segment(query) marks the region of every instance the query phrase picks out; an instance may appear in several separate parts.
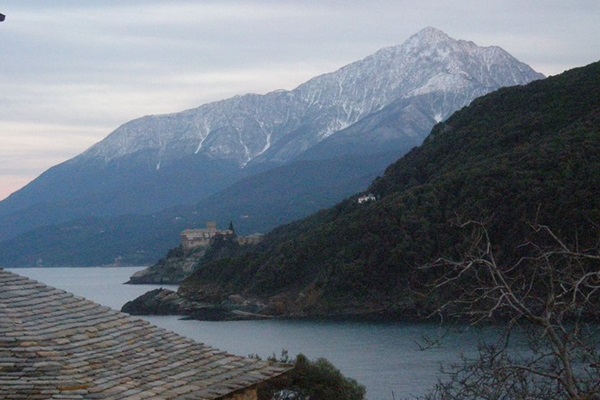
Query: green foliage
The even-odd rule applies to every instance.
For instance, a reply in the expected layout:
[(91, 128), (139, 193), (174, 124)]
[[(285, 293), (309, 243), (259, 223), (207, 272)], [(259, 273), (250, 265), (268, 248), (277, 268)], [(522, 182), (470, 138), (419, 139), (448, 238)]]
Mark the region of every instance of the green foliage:
[(346, 377), (330, 362), (323, 357), (312, 361), (302, 354), (297, 355), (295, 360), (291, 360), (285, 350), (280, 358), (272, 357), (270, 361), (289, 363), (295, 364), (293, 370), (286, 375), (285, 379), (280, 381), (273, 385), (262, 388), (259, 394), (259, 399), (265, 400), (274, 398), (279, 399), (342, 400), (364, 400), (366, 391), (364, 386), (359, 384), (353, 379)]
[[(109, 192), (108, 197), (90, 203), (73, 200), (60, 209), (53, 203), (26, 210), (27, 218), (20, 214), (0, 220), (0, 234), (22, 232), (13, 238), (0, 241), (0, 265), (7, 267), (35, 266), (40, 261), (41, 266), (95, 266), (113, 263), (118, 255), (124, 264), (133, 265), (152, 264), (178, 243), (180, 231), (191, 227), (204, 225), (207, 220), (217, 220), (221, 227), (232, 221), (238, 234), (243, 235), (268, 231), (279, 225), (305, 217), (318, 210), (330, 206), (367, 185), (403, 152), (394, 151), (371, 156), (358, 155), (326, 160), (299, 161), (245, 178), (223, 190), (208, 197), (196, 196), (193, 202), (204, 199), (194, 205), (172, 207), (146, 215), (131, 215), (72, 218), (73, 210), (99, 209), (111, 204), (138, 204), (131, 198), (119, 198)], [(177, 182), (186, 182), (186, 186), (203, 187), (204, 185), (189, 185), (199, 180), (180, 172), (193, 170), (207, 172), (204, 168), (176, 168)], [(169, 200), (176, 189), (166, 190)], [(58, 225), (53, 224), (57, 220), (70, 220)], [(221, 187), (223, 179), (214, 179)], [(209, 169), (214, 173), (214, 162)], [(151, 210), (156, 210), (157, 204), (153, 204)]]
[(169, 250), (167, 254), (166, 258), (177, 258), (182, 257), (184, 256), (184, 252), (182, 246), (178, 246)]
[(239, 244), (235, 235), (226, 235), (218, 234), (211, 239), (210, 244), (203, 257), (202, 262), (208, 262), (217, 260), (228, 257), (234, 257), (238, 255), (241, 251), (241, 247)]
[(253, 251), (227, 261), (211, 264), (198, 271), (181, 286), (190, 293), (199, 287), (211, 287), (214, 298), (225, 298), (234, 292), (258, 297), (287, 296), (288, 311), (303, 315), (392, 312), (406, 317), (421, 316), (429, 311), (433, 299), (421, 298), (412, 292), (415, 268), (441, 256), (459, 258), (463, 238), (453, 222), (470, 219), (485, 222), (498, 255), (510, 256), (518, 245), (528, 240), (528, 223), (539, 223), (549, 226), (561, 237), (577, 241), (579, 246), (591, 246), (598, 240), (589, 228), (600, 221), (600, 106), (600, 62), (524, 86), (503, 89), (478, 99), (436, 127), (422, 146), (413, 150), (387, 169), (384, 176), (374, 181), (368, 191), (377, 195), (378, 201), (357, 205), (356, 196), (303, 220), (275, 229)]

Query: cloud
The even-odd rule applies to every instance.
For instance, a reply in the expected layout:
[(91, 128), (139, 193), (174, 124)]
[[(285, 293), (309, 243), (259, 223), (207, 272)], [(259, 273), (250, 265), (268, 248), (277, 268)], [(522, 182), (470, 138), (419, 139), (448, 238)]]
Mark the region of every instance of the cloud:
[(56, 125), (40, 123), (27, 123), (11, 121), (1, 121), (0, 126), (0, 159), (2, 163), (0, 175), (0, 200), (27, 183), (47, 169), (77, 155), (84, 149), (90, 146), (95, 142), (98, 135), (102, 135), (101, 130), (87, 136), (80, 134), (90, 129), (87, 125), (79, 127), (72, 125)]
[[(0, 144), (9, 144), (14, 152), (22, 155), (21, 159), (10, 158), (12, 175), (20, 168), (31, 179), (47, 168), (84, 150), (107, 135), (121, 124), (143, 115), (176, 112), (246, 92), (263, 93), (281, 88), (291, 89), (313, 76), (329, 72), (368, 55), (383, 47), (399, 44), (425, 26), (434, 26), (459, 39), (471, 40), (479, 45), (498, 45), (544, 74), (553, 74), (597, 60), (600, 56), (600, 28), (596, 18), (600, 13), (598, 0), (526, 2), (514, 0), (459, 0), (450, 2), (401, 0), (289, 0), (228, 0), (210, 1), (124, 0), (119, 2), (62, 0), (7, 0), (0, 11), (8, 16), (0, 26), (2, 63), (0, 69)], [(9, 186), (6, 167), (0, 168), (0, 187)], [(26, 142), (11, 141), (20, 134)], [(0, 150), (1, 157), (10, 157), (9, 152)]]
[[(85, 136), (81, 135), (81, 131), (89, 128), (88, 126), (80, 127), (72, 125), (58, 125), (29, 123), (9, 122), (2, 121), (0, 125), (0, 131), (12, 134), (0, 136), (0, 157), (3, 161), (2, 169), (3, 173), (9, 171), (15, 175), (20, 169), (30, 172), (45, 164), (45, 160), (49, 158), (54, 159), (57, 163), (78, 154), (84, 148), (91, 146), (95, 141), (95, 135)], [(102, 132), (95, 132), (96, 136)]]

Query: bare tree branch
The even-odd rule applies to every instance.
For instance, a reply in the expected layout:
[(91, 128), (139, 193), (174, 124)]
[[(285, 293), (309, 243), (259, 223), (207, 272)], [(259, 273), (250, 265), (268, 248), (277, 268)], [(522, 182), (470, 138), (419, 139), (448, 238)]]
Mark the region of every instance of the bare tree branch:
[[(461, 260), (441, 258), (422, 268), (430, 273), (437, 271), (437, 277), (429, 285), (431, 293), (444, 293), (449, 300), (440, 305), (436, 313), (468, 319), (474, 324), (499, 318), (507, 321), (502, 343), (498, 346), (490, 346), (480, 349), (480, 357), (455, 368), (451, 373), (449, 382), (439, 384), (428, 399), (513, 398), (600, 399), (599, 333), (593, 329), (599, 326), (587, 324), (586, 318), (598, 317), (600, 305), (600, 254), (598, 246), (582, 250), (576, 237), (573, 245), (568, 244), (547, 226), (539, 224), (530, 225), (535, 238), (518, 247), (521, 257), (514, 261), (496, 259), (486, 224), (476, 221), (456, 224), (469, 232), (467, 248)], [(511, 339), (513, 331), (526, 340), (527, 346), (524, 357), (511, 350)]]

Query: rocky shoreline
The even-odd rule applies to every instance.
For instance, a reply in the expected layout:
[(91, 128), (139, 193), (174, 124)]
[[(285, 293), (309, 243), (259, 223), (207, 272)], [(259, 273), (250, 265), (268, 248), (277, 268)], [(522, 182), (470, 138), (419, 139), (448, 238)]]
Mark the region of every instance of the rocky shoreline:
[(194, 252), (184, 253), (181, 249), (177, 248), (171, 250), (166, 258), (160, 260), (155, 264), (149, 267), (134, 273), (125, 284), (154, 284), (175, 285), (180, 283), (193, 272), (194, 268), (205, 253), (206, 248), (196, 249)]
[(141, 296), (133, 300), (126, 303), (121, 310), (131, 315), (177, 315), (189, 319), (211, 321), (252, 320), (261, 319), (270, 319), (274, 316), (250, 312), (234, 306), (218, 305), (190, 300), (171, 290), (163, 288), (159, 288), (148, 292)]
[(323, 299), (323, 290), (317, 285), (310, 285), (299, 290), (297, 288), (264, 297), (250, 296), (244, 292), (228, 290), (217, 283), (199, 283), (190, 277), (194, 271), (203, 268), (208, 262), (239, 254), (245, 247), (241, 246), (234, 236), (217, 236), (210, 241), (210, 246), (185, 250), (180, 246), (169, 251), (166, 257), (150, 267), (136, 273), (129, 278), (128, 284), (181, 284), (176, 291), (163, 288), (153, 290), (127, 303), (122, 307), (122, 311), (134, 315), (175, 315), (187, 319), (215, 321), (249, 320), (279, 318), (294, 319), (342, 319), (365, 320), (422, 320), (431, 312), (424, 309), (422, 302), (418, 302), (396, 299), (377, 299), (361, 300), (344, 297)]
[(232, 295), (228, 300), (218, 303), (201, 302), (190, 299), (175, 291), (164, 288), (158, 288), (150, 291), (127, 303), (122, 307), (121, 311), (133, 315), (172, 315), (179, 316), (183, 319), (206, 321), (224, 321), (261, 320), (278, 318), (287, 319), (317, 319), (340, 320), (383, 321), (420, 321), (427, 320), (431, 311), (414, 306), (404, 305), (404, 307), (375, 307), (365, 304), (361, 306), (357, 305), (343, 309), (325, 311), (305, 312), (283, 306), (281, 297), (265, 302), (250, 300), (238, 295)]

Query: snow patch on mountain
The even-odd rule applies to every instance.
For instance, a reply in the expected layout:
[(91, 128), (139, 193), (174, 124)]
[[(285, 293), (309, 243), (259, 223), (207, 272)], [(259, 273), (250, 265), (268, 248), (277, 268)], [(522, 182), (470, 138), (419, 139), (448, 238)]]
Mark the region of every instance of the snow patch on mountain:
[[(261, 95), (255, 94), (242, 95), (178, 113), (142, 117), (121, 126), (102, 141), (81, 154), (77, 159), (101, 159), (107, 162), (142, 152), (153, 161), (158, 169), (164, 164), (188, 155), (203, 155), (217, 159), (234, 160), (242, 167), (252, 162), (266, 161), (287, 162), (305, 150), (330, 137), (397, 100), (438, 93), (442, 97), (431, 109), (430, 120), (439, 121), (475, 97), (504, 86), (523, 84), (543, 77), (498, 47), (479, 47), (472, 42), (452, 39), (442, 31), (429, 27), (412, 36), (401, 45), (385, 48), (361, 60), (343, 67), (336, 71), (316, 77), (290, 91), (280, 90)], [(451, 100), (461, 98), (460, 104)]]

